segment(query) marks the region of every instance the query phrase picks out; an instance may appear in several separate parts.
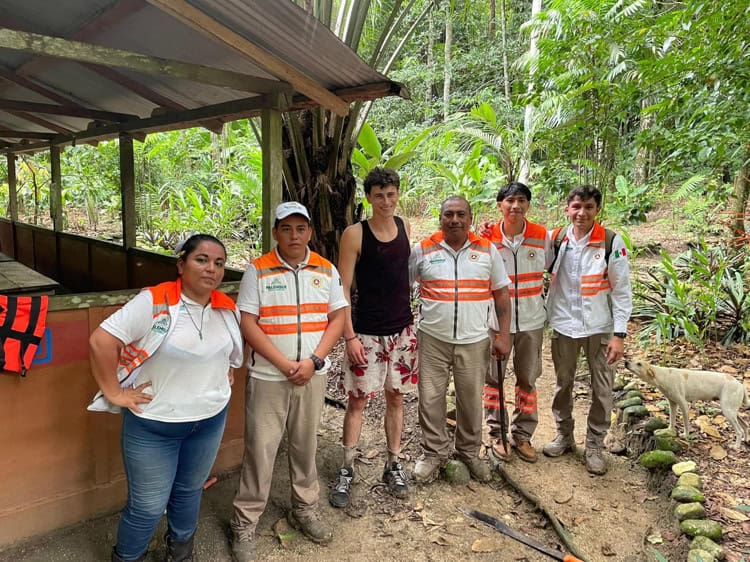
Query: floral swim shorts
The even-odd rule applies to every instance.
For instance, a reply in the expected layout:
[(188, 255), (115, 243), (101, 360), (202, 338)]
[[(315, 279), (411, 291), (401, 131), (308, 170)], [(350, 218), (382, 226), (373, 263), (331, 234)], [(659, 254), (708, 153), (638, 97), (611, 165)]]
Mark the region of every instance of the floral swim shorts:
[(377, 336), (361, 334), (356, 335), (363, 344), (367, 363), (363, 365), (352, 365), (345, 353), (344, 363), (343, 388), (349, 396), (369, 398), (384, 389), (406, 394), (417, 388), (418, 376), (417, 333), (414, 325), (409, 325), (398, 334), (387, 336)]

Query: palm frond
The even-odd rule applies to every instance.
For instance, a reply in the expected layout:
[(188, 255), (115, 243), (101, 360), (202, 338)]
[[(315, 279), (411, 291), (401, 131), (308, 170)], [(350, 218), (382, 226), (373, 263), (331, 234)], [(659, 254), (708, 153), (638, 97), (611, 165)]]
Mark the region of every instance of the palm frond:
[(706, 178), (704, 175), (698, 174), (693, 176), (681, 184), (679, 188), (672, 194), (672, 200), (676, 201), (687, 197), (693, 195), (699, 191), (702, 187), (703, 189)]

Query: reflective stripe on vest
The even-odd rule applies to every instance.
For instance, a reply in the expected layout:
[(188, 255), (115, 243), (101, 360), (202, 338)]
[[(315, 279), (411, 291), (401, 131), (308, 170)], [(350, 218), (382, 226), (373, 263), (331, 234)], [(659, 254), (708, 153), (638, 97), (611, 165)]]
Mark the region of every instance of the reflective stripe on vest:
[(0, 339), (2, 343), (0, 347), (0, 370), (18, 373), (25, 377), (27, 369), (31, 366), (35, 354), (45, 329), (48, 306), (48, 296), (17, 297), (0, 295)]

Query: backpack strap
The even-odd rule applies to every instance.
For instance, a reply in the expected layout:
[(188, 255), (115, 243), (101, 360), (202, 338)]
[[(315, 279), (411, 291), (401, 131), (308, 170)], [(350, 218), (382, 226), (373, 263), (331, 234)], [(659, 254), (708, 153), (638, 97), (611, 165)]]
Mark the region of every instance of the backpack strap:
[(554, 256), (553, 260), (548, 269), (548, 272), (551, 273), (557, 260), (561, 246), (563, 240), (567, 231), (566, 227), (558, 227), (552, 231), (552, 235), (554, 251)]
[(609, 229), (605, 229), (605, 262), (608, 266), (610, 256), (612, 251), (613, 241), (616, 235), (614, 231)]

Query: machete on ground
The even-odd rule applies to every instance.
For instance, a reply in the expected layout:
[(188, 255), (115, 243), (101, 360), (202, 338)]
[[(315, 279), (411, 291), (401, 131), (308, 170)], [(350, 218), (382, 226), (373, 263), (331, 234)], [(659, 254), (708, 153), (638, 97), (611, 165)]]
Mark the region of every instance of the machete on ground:
[(473, 509), (459, 508), (462, 513), (477, 520), (506, 535), (556, 560), (567, 562), (586, 562), (572, 555), (566, 554), (561, 551), (551, 548), (532, 538), (509, 526), (495, 517)]

